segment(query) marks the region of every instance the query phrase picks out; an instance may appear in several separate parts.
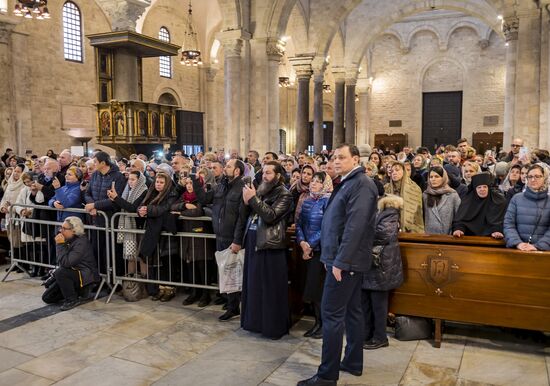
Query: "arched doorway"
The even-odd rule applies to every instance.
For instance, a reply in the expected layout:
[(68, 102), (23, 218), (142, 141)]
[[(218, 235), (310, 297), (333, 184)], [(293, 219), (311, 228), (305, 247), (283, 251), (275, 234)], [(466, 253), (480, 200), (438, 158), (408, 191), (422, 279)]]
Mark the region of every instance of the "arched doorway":
[(170, 93), (163, 93), (158, 99), (158, 103), (161, 104), (170, 105), (179, 106), (179, 104), (175, 96)]

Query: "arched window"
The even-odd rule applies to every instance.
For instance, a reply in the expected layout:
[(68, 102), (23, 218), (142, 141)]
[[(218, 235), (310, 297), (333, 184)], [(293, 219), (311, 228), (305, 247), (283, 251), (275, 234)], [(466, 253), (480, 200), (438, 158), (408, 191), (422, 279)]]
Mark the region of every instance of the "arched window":
[(76, 4), (70, 1), (66, 1), (63, 6), (62, 16), (63, 20), (63, 30), (64, 56), (65, 60), (80, 62), (83, 62), (82, 47), (82, 32), (81, 13)]
[[(159, 72), (161, 77), (172, 78), (172, 62), (170, 56), (160, 56), (159, 59)], [(161, 27), (159, 31), (159, 40), (169, 43), (170, 41), (170, 34), (167, 28)]]

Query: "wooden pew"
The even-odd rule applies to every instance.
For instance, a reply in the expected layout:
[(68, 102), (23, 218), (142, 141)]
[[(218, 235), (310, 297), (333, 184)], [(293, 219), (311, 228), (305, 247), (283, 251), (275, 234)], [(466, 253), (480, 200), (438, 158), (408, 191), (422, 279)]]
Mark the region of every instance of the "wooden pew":
[(503, 242), (486, 237), (464, 237), (459, 239), (443, 235), (401, 234), (399, 238), (404, 268), (405, 283), (390, 295), (390, 313), (417, 316), (435, 319), (435, 347), (441, 347), (441, 321), (445, 320), (544, 331), (550, 331), (550, 252), (524, 252), (514, 249), (506, 249)]

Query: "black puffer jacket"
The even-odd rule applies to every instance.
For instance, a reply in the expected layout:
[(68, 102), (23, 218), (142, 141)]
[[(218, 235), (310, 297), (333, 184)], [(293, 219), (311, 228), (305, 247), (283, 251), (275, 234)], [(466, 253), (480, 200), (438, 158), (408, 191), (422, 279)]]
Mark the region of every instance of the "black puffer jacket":
[(242, 246), (248, 211), (242, 199), (242, 192), (244, 185), (242, 178), (238, 177), (231, 182), (225, 177), (211, 190), (206, 192), (200, 184), (198, 180), (193, 180), (193, 188), (196, 193), (198, 201), (204, 206), (212, 204), (212, 224), (216, 238), (224, 243), (234, 243)]
[(80, 271), (82, 286), (99, 281), (99, 276), (98, 272), (97, 261), (94, 256), (92, 246), (86, 235), (75, 236), (64, 243), (56, 245), (56, 252), (59, 265), (64, 268), (71, 269), (71, 268)]
[[(249, 224), (255, 214), (258, 216), (257, 225), (258, 223), (257, 234), (257, 249), (287, 249), (286, 230), (287, 219), (293, 208), (292, 195), (282, 183), (276, 186), (263, 197), (254, 196), (248, 203), (252, 211), (249, 220)], [(262, 234), (267, 235), (267, 243), (263, 246), (259, 244)], [(277, 233), (274, 229), (278, 229)]]
[(373, 249), (380, 249), (376, 246), (382, 246), (381, 251), (379, 255), (379, 259), (373, 258), (373, 263), (370, 270), (363, 274), (362, 288), (370, 290), (385, 291), (397, 288), (403, 283), (403, 272), (401, 256), (398, 241), (400, 210), (403, 205), (403, 199), (397, 196), (389, 195), (379, 200), (378, 204), (379, 212), (376, 218), (375, 235)]

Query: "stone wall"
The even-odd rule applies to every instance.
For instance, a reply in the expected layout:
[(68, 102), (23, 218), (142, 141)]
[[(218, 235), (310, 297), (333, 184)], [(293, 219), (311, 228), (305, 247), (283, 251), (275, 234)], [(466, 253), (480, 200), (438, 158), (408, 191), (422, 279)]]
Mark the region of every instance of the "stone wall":
[[(370, 141), (374, 143), (374, 133), (387, 133), (389, 129), (389, 120), (402, 120), (403, 127), (390, 129), (396, 133), (408, 133), (410, 145), (417, 146), (421, 145), (422, 110), (422, 93), (438, 91), (463, 91), (462, 136), (471, 140), (472, 132), (486, 132), (503, 131), (504, 98), (505, 92), (505, 42), (493, 32), (485, 42), (479, 31), (485, 31), (480, 22), (470, 18), (459, 18), (472, 24), (449, 31), (449, 27), (456, 24), (457, 19), (432, 20), (424, 30), (421, 22), (399, 23), (391, 27), (392, 33), (382, 35), (372, 46), (372, 61), (370, 71), (373, 77), (373, 82), (370, 98), (369, 124), (371, 135)], [(500, 116), (498, 126), (483, 127), (483, 118), (490, 115)]]

